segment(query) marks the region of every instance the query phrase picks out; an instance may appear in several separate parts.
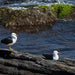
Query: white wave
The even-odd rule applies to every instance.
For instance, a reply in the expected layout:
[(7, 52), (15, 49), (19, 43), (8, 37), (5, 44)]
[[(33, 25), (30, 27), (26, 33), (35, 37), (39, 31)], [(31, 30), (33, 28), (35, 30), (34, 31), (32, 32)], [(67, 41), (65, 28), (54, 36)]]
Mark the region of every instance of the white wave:
[[(70, 0), (66, 1), (68, 0), (57, 0), (57, 2), (53, 3), (52, 4), (51, 0), (48, 0), (51, 2), (46, 2), (48, 3), (44, 2), (33, 1), (25, 2), (19, 2), (11, 4), (3, 5), (2, 6), (10, 7), (14, 9), (27, 9), (23, 7), (25, 6), (34, 5), (39, 5), (37, 6), (41, 5), (45, 5), (50, 6), (54, 4), (73, 4), (75, 1), (72, 3), (72, 1)], [(1, 1), (2, 0), (0, 0), (0, 1)]]

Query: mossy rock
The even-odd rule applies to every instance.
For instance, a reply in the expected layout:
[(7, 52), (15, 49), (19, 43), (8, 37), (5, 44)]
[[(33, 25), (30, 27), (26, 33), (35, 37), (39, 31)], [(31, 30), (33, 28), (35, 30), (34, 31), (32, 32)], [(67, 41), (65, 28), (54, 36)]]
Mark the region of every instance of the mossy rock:
[(55, 15), (59, 18), (63, 18), (70, 14), (72, 11), (74, 7), (75, 9), (75, 5), (62, 4), (55, 4), (57, 5), (47, 6), (39, 6), (39, 8), (40, 8), (44, 11), (43, 9), (47, 10), (45, 9), (50, 8)]

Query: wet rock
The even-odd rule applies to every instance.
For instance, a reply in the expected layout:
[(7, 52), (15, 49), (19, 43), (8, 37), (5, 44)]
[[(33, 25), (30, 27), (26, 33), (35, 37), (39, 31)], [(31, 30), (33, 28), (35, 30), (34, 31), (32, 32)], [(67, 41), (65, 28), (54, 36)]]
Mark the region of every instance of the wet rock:
[[(5, 49), (0, 49), (0, 57), (4, 58), (2, 59), (0, 59), (0, 74), (14, 75), (12, 74), (17, 75), (61, 75), (59, 74), (64, 75), (75, 75), (75, 60), (74, 60), (67, 58), (62, 58), (57, 61), (44, 59), (44, 57), (40, 55), (34, 55), (27, 53), (23, 53), (16, 51), (12, 51)], [(2, 55), (3, 53), (3, 57)]]

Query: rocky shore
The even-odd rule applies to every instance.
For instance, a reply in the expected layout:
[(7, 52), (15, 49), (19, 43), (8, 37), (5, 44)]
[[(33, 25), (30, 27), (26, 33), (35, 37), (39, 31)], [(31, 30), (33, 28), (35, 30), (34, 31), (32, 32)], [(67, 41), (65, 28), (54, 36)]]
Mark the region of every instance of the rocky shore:
[[(2, 26), (6, 28), (11, 31), (18, 32), (27, 32), (31, 33), (38, 32), (45, 30), (51, 29), (54, 24), (55, 24), (58, 19), (61, 19), (72, 20), (70, 21), (75, 20), (75, 11), (74, 13), (75, 6), (73, 5), (65, 5), (67, 4), (63, 5), (61, 4), (59, 5), (52, 5), (51, 7), (47, 6), (40, 6), (37, 8), (33, 7), (27, 8), (29, 9), (14, 10), (10, 8), (6, 7), (0, 7), (0, 26)], [(67, 11), (66, 13), (64, 12)]]
[(7, 49), (0, 49), (0, 58), (1, 56), (0, 63), (0, 75), (75, 75), (75, 60), (74, 60), (67, 58), (60, 58), (58, 61), (50, 60), (45, 59), (45, 57), (41, 55), (35, 55), (27, 53), (23, 53), (13, 50), (15, 51), (11, 51)]
[(49, 28), (51, 28), (54, 23), (55, 25), (55, 23), (57, 20), (56, 16), (52, 13), (50, 9), (48, 8), (42, 10), (41, 8), (32, 8), (34, 7), (24, 10), (25, 9), (21, 10), (15, 10), (5, 7), (1, 7), (0, 10), (0, 25), (1, 25), (9, 29), (10, 30), (15, 30), (20, 31), (18, 30), (22, 31), (20, 30), (29, 31), (37, 31)]

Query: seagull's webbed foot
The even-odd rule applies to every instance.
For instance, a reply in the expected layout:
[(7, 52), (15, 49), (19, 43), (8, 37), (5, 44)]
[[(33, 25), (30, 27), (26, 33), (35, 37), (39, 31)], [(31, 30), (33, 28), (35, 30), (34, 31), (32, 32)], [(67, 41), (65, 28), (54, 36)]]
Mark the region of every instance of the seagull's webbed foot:
[(13, 50), (11, 47), (11, 45), (9, 45), (9, 50)]

